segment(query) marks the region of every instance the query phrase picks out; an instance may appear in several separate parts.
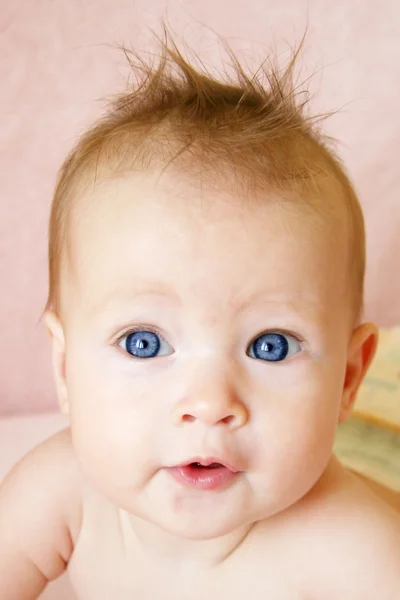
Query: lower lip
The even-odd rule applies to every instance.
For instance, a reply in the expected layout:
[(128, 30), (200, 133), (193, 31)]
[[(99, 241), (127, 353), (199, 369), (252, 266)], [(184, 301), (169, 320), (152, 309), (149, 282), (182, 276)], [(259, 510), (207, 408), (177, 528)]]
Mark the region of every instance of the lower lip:
[(171, 475), (180, 483), (190, 488), (202, 490), (216, 490), (227, 486), (238, 476), (239, 472), (234, 472), (223, 466), (214, 468), (198, 467), (188, 465), (186, 466), (172, 467), (168, 469)]

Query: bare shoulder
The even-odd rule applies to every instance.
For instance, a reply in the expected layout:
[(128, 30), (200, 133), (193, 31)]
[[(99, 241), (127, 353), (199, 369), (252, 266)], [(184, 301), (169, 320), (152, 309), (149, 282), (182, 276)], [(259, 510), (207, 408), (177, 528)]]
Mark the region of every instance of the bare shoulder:
[(308, 518), (307, 535), (309, 543), (308, 564), (314, 574), (312, 578), (314, 588), (311, 592), (311, 597), (319, 598), (323, 597), (329, 600), (395, 600), (399, 598), (400, 590), (400, 513), (386, 503), (355, 475), (347, 471), (336, 462), (333, 475), (321, 493), (311, 500), (308, 507)]
[(33, 449), (16, 464), (3, 481), (0, 487), (0, 527), (3, 543), (9, 538), (10, 547), (14, 547), (14, 552), (20, 552), (30, 557), (49, 580), (57, 577), (65, 567), (70, 557), (81, 526), (81, 474), (73, 453), (70, 430), (65, 429), (49, 438)]

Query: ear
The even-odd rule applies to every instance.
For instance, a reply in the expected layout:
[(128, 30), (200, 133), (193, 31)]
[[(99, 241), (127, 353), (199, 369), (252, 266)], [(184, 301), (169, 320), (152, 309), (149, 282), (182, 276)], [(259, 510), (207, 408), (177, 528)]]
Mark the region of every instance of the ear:
[(353, 408), (358, 390), (375, 355), (379, 337), (378, 328), (372, 323), (364, 323), (353, 331), (348, 350), (345, 376), (340, 413), (339, 416), (339, 423), (346, 421), (349, 417)]
[(52, 358), (53, 372), (60, 408), (62, 413), (67, 414), (69, 413), (69, 408), (67, 386), (66, 380), (65, 357), (65, 341), (63, 329), (60, 321), (53, 311), (46, 311), (43, 317), (43, 322), (48, 333), (52, 341)]

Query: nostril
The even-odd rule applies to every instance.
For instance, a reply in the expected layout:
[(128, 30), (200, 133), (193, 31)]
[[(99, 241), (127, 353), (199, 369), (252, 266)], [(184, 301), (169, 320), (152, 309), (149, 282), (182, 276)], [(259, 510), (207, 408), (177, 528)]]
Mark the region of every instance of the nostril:
[(221, 422), (227, 424), (227, 425), (231, 424), (234, 419), (234, 416), (232, 415), (230, 415), (226, 417), (222, 419), (221, 418)]
[(182, 417), (182, 421), (185, 422), (193, 422), (195, 419), (195, 417), (189, 414), (184, 414)]
[[(232, 422), (236, 418), (232, 415), (228, 415), (228, 416), (221, 419), (217, 422), (228, 425), (232, 423)], [(192, 415), (188, 414), (184, 414), (182, 417), (182, 421), (185, 422), (192, 422), (196, 420), (196, 417)]]

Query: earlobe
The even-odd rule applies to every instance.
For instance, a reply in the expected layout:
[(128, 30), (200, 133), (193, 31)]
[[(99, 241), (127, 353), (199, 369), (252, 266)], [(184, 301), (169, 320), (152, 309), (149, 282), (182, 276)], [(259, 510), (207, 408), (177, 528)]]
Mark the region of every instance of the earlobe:
[(60, 409), (63, 414), (69, 414), (69, 405), (66, 379), (65, 358), (65, 341), (63, 329), (59, 319), (53, 311), (47, 311), (43, 317), (43, 322), (52, 342), (52, 358), (53, 372), (56, 388)]
[(342, 423), (348, 419), (353, 408), (359, 388), (375, 355), (379, 336), (378, 329), (374, 323), (364, 323), (354, 330), (352, 336), (349, 346), (343, 390), (341, 406), (339, 417), (339, 423)]

